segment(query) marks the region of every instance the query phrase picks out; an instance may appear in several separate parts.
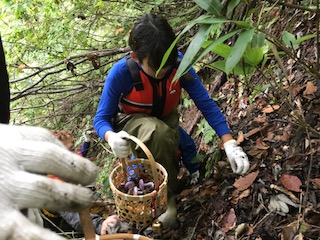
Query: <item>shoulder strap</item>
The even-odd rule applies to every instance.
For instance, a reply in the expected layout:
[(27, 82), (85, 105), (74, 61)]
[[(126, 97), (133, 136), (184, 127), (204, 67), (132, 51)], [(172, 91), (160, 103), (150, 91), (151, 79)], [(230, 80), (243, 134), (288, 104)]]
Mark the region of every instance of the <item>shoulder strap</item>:
[(126, 57), (126, 63), (132, 77), (134, 81), (134, 84), (133, 84), (137, 92), (138, 91), (144, 90), (144, 89), (141, 78), (140, 74), (140, 70), (136, 63), (129, 54)]

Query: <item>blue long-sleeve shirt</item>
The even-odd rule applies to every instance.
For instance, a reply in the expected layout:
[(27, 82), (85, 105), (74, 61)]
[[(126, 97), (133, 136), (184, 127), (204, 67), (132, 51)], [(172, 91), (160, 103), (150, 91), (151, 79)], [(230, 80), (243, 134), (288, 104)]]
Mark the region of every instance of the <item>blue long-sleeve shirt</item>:
[[(127, 66), (125, 57), (114, 64), (106, 78), (104, 88), (101, 96), (96, 115), (93, 122), (94, 128), (102, 139), (107, 131), (112, 130), (113, 132), (112, 119), (118, 110), (118, 105), (122, 96), (128, 94), (133, 87), (133, 80)], [(181, 88), (185, 89), (198, 108), (202, 113), (211, 127), (215, 130), (219, 137), (230, 132), (225, 118), (220, 109), (209, 95), (207, 90), (204, 87), (194, 69), (192, 67), (189, 71), (193, 78), (193, 80), (189, 80), (183, 77), (180, 78), (180, 84)], [(181, 52), (178, 57), (182, 57)], [(167, 71), (173, 71), (171, 69)], [(140, 64), (139, 67), (141, 69)]]

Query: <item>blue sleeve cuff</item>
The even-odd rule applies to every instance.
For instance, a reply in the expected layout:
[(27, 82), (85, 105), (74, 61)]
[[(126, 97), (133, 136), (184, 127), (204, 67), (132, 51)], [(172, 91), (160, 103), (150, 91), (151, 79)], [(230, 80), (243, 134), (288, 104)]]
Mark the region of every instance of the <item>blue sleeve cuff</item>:
[(229, 128), (227, 124), (223, 122), (224, 123), (221, 123), (215, 126), (215, 130), (217, 134), (220, 138), (225, 134), (229, 134), (231, 133)]
[(97, 132), (98, 132), (98, 134), (100, 137), (101, 138), (104, 140), (105, 140), (104, 136), (106, 132), (111, 130), (112, 131), (114, 130), (108, 126), (101, 126), (103, 127), (99, 128)]

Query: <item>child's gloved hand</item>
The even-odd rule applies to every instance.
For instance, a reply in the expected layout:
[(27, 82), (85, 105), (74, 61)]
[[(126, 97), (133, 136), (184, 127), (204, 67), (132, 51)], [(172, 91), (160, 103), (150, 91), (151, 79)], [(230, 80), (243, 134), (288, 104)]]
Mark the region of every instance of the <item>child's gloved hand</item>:
[(119, 131), (121, 132), (115, 133), (113, 132), (109, 134), (108, 139), (108, 143), (112, 150), (115, 155), (120, 158), (124, 158), (128, 156), (130, 153), (130, 149), (128, 141), (124, 138), (128, 138), (129, 136), (129, 134), (128, 133), (124, 131)]
[[(22, 214), (20, 210), (31, 208), (44, 208), (53, 211), (78, 211), (89, 207), (92, 202), (92, 191), (78, 185), (79, 184), (86, 185), (93, 182), (97, 175), (97, 168), (92, 162), (81, 157), (69, 151), (46, 129), (34, 127), (12, 126), (0, 124), (0, 174), (1, 178), (0, 185), (0, 194), (1, 198), (0, 203), (0, 239), (65, 239), (33, 223)], [(59, 181), (46, 177), (47, 174), (52, 174), (70, 183)]]
[(229, 162), (233, 171), (234, 172), (238, 174), (244, 174), (248, 171), (249, 167), (249, 162), (248, 158), (246, 154), (240, 146), (238, 146), (235, 140), (230, 140), (225, 143), (224, 144), (224, 148)]
[(193, 185), (198, 183), (199, 178), (200, 174), (198, 169), (197, 171), (192, 173), (190, 176), (191, 177), (190, 184)]
[(94, 132), (95, 131), (85, 131), (83, 134), (84, 141), (86, 142), (90, 142), (92, 138), (92, 136)]

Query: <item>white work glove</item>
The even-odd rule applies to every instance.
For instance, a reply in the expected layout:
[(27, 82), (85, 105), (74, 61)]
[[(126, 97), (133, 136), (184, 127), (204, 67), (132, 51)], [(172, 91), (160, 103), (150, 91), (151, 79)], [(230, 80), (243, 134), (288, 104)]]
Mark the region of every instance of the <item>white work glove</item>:
[(124, 131), (121, 131), (117, 133), (113, 132), (108, 136), (108, 143), (116, 157), (121, 158), (127, 158), (130, 153), (130, 149), (128, 141), (124, 138), (128, 138), (129, 136), (129, 134), (128, 133)]
[[(21, 239), (28, 240), (49, 239), (53, 240), (60, 239), (65, 239), (56, 234), (33, 223), (19, 211), (30, 208), (42, 208), (52, 211), (79, 211), (89, 207), (92, 202), (92, 191), (78, 184), (85, 185), (92, 183), (96, 178), (98, 171), (97, 167), (90, 161), (71, 152), (46, 129), (34, 127), (12, 126), (0, 124), (0, 217), (0, 239)], [(51, 179), (45, 175), (52, 174), (68, 182)]]
[(248, 171), (249, 167), (249, 162), (248, 158), (246, 154), (240, 146), (238, 146), (235, 140), (230, 140), (225, 143), (224, 144), (224, 148), (229, 162), (233, 171), (234, 172), (238, 174), (244, 174)]
[(200, 174), (198, 169), (197, 171), (191, 174), (190, 177), (191, 177), (190, 184), (193, 185), (198, 183), (199, 178)]
[(290, 205), (296, 208), (299, 206), (299, 205), (290, 200), (286, 195), (282, 194), (276, 194), (278, 195), (271, 196), (268, 206), (269, 211), (271, 212), (275, 212), (280, 215), (284, 216), (289, 212), (289, 208), (288, 205)]
[(90, 142), (94, 131), (85, 131), (83, 134), (84, 141), (86, 142)]

